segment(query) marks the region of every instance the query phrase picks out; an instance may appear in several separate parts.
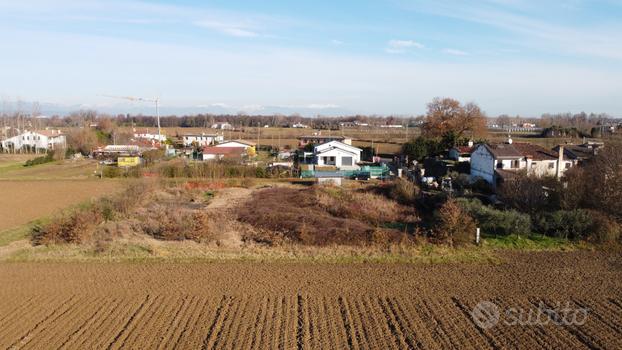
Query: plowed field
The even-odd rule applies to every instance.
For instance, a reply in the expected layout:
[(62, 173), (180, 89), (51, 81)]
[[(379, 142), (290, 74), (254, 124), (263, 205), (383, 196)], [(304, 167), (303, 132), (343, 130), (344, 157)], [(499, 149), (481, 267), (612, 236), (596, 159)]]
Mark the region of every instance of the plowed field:
[[(505, 263), (498, 265), (459, 264), (435, 265), (253, 263), (249, 262), (194, 263), (8, 263), (0, 265), (0, 348), (132, 349), (199, 348), (219, 349), (242, 348), (326, 349), (448, 349), (554, 348), (559, 349), (622, 349), (622, 259), (617, 254), (579, 251), (567, 253), (504, 253)], [(541, 305), (553, 306), (557, 303), (588, 310), (585, 322), (579, 325), (513, 325), (500, 322), (491, 328), (483, 327), (472, 318), (472, 310), (480, 301), (491, 301), (502, 311), (510, 308), (532, 310)]]

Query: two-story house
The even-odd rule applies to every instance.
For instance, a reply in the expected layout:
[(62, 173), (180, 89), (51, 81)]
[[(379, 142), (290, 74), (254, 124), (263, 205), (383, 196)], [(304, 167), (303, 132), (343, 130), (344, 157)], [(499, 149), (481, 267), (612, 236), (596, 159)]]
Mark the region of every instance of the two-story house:
[(537, 145), (526, 143), (512, 143), (510, 138), (507, 143), (493, 144), (480, 144), (476, 146), (471, 155), (471, 176), (482, 178), (492, 185), (495, 186), (504, 178), (515, 174), (522, 171), (530, 175), (539, 176), (546, 176), (561, 177), (566, 170), (573, 166), (573, 162), (565, 156), (563, 150), (560, 152), (549, 150)]

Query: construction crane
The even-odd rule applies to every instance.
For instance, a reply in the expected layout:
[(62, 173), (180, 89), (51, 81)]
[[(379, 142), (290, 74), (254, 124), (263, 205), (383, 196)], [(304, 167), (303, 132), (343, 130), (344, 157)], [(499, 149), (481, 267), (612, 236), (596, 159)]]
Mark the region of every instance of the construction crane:
[(138, 97), (126, 96), (125, 96), (124, 96), (102, 95), (102, 96), (112, 98), (128, 100), (133, 101), (146, 102), (150, 102), (155, 103), (156, 114), (157, 118), (158, 136), (158, 142), (162, 142), (160, 119), (159, 108), (159, 98), (151, 99)]

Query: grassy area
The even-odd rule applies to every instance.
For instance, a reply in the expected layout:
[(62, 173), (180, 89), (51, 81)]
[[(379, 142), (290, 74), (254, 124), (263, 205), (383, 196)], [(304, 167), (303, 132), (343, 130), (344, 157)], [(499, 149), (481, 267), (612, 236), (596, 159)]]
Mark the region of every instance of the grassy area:
[(495, 249), (510, 249), (531, 251), (538, 250), (550, 250), (561, 251), (578, 249), (586, 244), (569, 241), (565, 239), (549, 237), (540, 235), (523, 236), (515, 235), (508, 235), (510, 236), (498, 237), (484, 237), (482, 246), (486, 248)]
[(28, 239), (31, 227), (31, 225), (24, 225), (12, 229), (4, 230), (0, 232), (0, 248), (8, 245), (11, 243), (19, 240)]
[(388, 249), (376, 248), (339, 246), (323, 247), (304, 247), (292, 245), (277, 247), (254, 246), (235, 249), (225, 248), (193, 242), (165, 242), (149, 240), (135, 241), (121, 241), (109, 242), (105, 247), (94, 245), (78, 245), (72, 244), (29, 247), (18, 250), (0, 259), (1, 261), (22, 262), (70, 262), (74, 261), (93, 262), (172, 262), (205, 263), (228, 261), (246, 261), (257, 262), (355, 264), (378, 263), (425, 264), (468, 263), (491, 263), (496, 264), (503, 261), (490, 250), (471, 247), (456, 249), (438, 245), (426, 244), (413, 248), (392, 247)]

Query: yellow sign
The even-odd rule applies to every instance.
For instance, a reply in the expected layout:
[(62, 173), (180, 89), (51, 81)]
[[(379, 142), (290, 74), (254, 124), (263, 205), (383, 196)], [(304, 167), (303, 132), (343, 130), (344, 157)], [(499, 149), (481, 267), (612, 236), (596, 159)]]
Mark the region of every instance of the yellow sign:
[(140, 162), (140, 157), (119, 157), (117, 161), (119, 167), (131, 167), (140, 165), (141, 161)]

